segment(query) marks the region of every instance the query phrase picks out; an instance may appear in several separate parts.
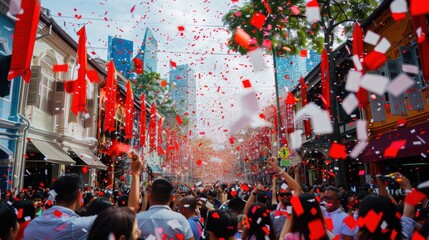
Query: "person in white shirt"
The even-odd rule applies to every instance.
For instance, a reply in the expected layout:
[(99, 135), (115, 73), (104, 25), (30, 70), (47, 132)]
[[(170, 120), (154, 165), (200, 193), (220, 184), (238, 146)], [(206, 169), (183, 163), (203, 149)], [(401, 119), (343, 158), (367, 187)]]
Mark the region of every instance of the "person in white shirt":
[(324, 193), (323, 198), (325, 204), (325, 208), (323, 211), (324, 216), (326, 221), (332, 220), (333, 229), (332, 230), (334, 236), (340, 236), (339, 240), (340, 239), (345, 240), (353, 240), (354, 232), (348, 227), (344, 221), (344, 219), (348, 217), (348, 214), (344, 212), (341, 208), (341, 199), (340, 194), (338, 188), (334, 187), (327, 187)]

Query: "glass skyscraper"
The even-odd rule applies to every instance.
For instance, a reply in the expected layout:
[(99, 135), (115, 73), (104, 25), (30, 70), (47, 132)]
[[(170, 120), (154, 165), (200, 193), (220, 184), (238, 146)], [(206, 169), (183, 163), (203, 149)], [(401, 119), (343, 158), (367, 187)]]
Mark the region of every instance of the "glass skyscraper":
[(113, 60), (117, 71), (119, 72), (127, 78), (129, 78), (131, 71), (131, 60), (133, 52), (133, 42), (129, 40), (111, 36), (108, 36), (108, 54), (107, 59), (108, 61)]
[(142, 44), (136, 56), (136, 57), (141, 59), (143, 62), (143, 70), (146, 72), (151, 72), (149, 71), (156, 72), (157, 70), (157, 41), (153, 35), (152, 31), (148, 28), (146, 28), (146, 30)]

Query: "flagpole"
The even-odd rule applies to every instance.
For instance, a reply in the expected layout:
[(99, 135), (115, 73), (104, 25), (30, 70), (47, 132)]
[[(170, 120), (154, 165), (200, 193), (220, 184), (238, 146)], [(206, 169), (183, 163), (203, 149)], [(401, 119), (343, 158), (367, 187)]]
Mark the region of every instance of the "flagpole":
[(275, 87), (276, 100), (277, 110), (277, 121), (278, 119), (277, 130), (278, 134), (277, 135), (277, 146), (278, 144), (277, 150), (279, 150), (281, 146), (281, 137), (282, 139), (281, 132), (281, 125), (282, 125), (280, 108), (279, 95), (278, 83), (277, 70), (277, 66), (275, 50), (274, 46), (272, 46), (273, 58), (274, 73)]

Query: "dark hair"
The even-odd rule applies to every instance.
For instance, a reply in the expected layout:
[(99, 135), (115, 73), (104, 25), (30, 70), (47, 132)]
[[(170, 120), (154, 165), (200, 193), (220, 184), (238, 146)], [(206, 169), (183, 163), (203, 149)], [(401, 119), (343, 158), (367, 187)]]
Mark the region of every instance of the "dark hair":
[(188, 209), (190, 211), (195, 212), (195, 210), (197, 206), (197, 201), (195, 197), (193, 196), (187, 196), (183, 197), (180, 201), (181, 203), (182, 201), (184, 205), (189, 205), (185, 208)]
[(218, 238), (224, 238), (226, 239), (232, 236), (234, 236), (237, 231), (237, 229), (238, 221), (236, 217), (234, 217), (232, 213), (226, 210), (215, 210), (213, 211), (209, 211), (207, 216), (206, 223), (206, 231), (210, 231)]
[(269, 212), (267, 208), (264, 204), (258, 203), (253, 203), (255, 204), (251, 205), (246, 215), (247, 217), (248, 224), (249, 228), (249, 237), (255, 236), (257, 240), (258, 239), (265, 239), (266, 234), (264, 230), (263, 231), (263, 227), (269, 226), (269, 239), (274, 239), (276, 238), (274, 229), (270, 216)]
[(129, 199), (128, 195), (122, 195), (118, 198), (117, 203), (119, 207), (124, 206), (125, 208), (128, 204), (128, 199)]
[[(306, 240), (310, 239), (310, 233), (309, 222), (316, 221), (321, 221), (321, 223), (324, 223), (324, 218), (319, 203), (312, 194), (304, 194), (299, 196), (299, 199), (304, 210), (304, 213), (298, 216), (296, 212), (295, 213), (295, 208), (292, 208), (292, 216), (291, 221), (290, 232), (294, 233), (299, 232), (301, 236)], [(329, 240), (327, 233), (326, 233), (325, 236), (319, 239)], [(317, 212), (314, 214), (314, 210)]]
[(114, 239), (119, 239), (123, 234), (125, 237), (125, 239), (131, 239), (134, 222), (136, 219), (136, 215), (133, 211), (126, 207), (112, 207), (106, 209), (99, 214), (92, 225), (87, 238), (89, 240), (109, 239), (109, 235), (112, 234), (114, 235)]
[(32, 219), (36, 218), (35, 217), (35, 208), (33, 202), (30, 200), (21, 200), (19, 201), (15, 201), (12, 205), (12, 207), (16, 209), (19, 213), (20, 209), (22, 209), (22, 215), (17, 219), (19, 223), (20, 222), (26, 222), (25, 217), (29, 217)]
[(101, 198), (96, 198), (95, 200), (91, 202), (87, 208), (87, 212), (88, 216), (98, 215), (99, 213), (108, 208), (112, 207), (112, 203)]
[(330, 186), (326, 188), (324, 192), (328, 191), (335, 192), (337, 196), (338, 199), (341, 199), (341, 197), (339, 189), (333, 186)]
[(237, 215), (242, 214), (244, 210), (245, 204), (245, 203), (242, 199), (238, 197), (233, 197), (235, 198), (230, 199), (228, 203), (228, 209), (229, 209), (235, 213)]
[(2, 200), (0, 200), (0, 239), (8, 239), (10, 233), (10, 229), (16, 229), (18, 226), (17, 217), (15, 213), (15, 210), (6, 202)]
[(88, 192), (87, 194), (86, 192), (84, 199), (83, 197), (84, 205), (85, 206), (87, 206), (95, 196), (90, 192)]
[(151, 187), (151, 199), (155, 202), (159, 204), (167, 204), (170, 202), (174, 188), (170, 181), (166, 179), (162, 178), (159, 178), (154, 181)]
[(55, 190), (56, 194), (56, 201), (58, 202), (71, 203), (75, 200), (83, 186), (80, 176), (76, 174), (66, 174), (57, 179), (52, 186), (52, 189)]
[(38, 198), (42, 200), (43, 202), (44, 197), (42, 193), (39, 191), (35, 192), (35, 193), (31, 195), (30, 199), (33, 200)]
[[(358, 237), (363, 240), (367, 239), (371, 239), (390, 240), (393, 229), (398, 233), (394, 239), (401, 239), (402, 237), (401, 233), (402, 229), (400, 220), (396, 216), (396, 210), (395, 206), (389, 199), (376, 194), (370, 194), (363, 199), (360, 203), (359, 209), (358, 213), (359, 217), (366, 217), (368, 213), (372, 210), (377, 214), (382, 213), (382, 217), (379, 222), (374, 232), (371, 232), (365, 225), (359, 228)], [(382, 230), (380, 226), (385, 221), (387, 224), (387, 229)]]
[(261, 192), (256, 196), (257, 202), (266, 204), (268, 200), (268, 197), (266, 193), (265, 192)]

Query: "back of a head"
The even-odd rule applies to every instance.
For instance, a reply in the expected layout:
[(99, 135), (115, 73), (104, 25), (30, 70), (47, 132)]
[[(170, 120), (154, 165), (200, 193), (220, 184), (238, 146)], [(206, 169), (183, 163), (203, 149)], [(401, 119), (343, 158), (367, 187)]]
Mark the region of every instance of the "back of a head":
[(95, 200), (90, 203), (87, 209), (87, 212), (88, 216), (98, 215), (99, 213), (108, 208), (112, 207), (112, 204), (108, 201), (102, 198), (96, 198)]
[[(374, 213), (378, 214), (382, 213), (382, 216), (376, 227), (375, 231), (369, 230), (365, 225), (359, 229), (358, 238), (363, 240), (368, 239), (376, 239), (385, 240), (391, 239), (391, 235), (393, 230), (394, 230), (398, 233), (395, 239), (401, 239), (401, 233), (400, 235), (402, 229), (400, 220), (396, 216), (396, 209), (394, 204), (388, 199), (379, 195), (375, 194), (370, 194), (363, 199), (360, 203), (358, 213), (359, 217), (366, 218), (367, 214), (373, 211)], [(383, 222), (387, 223), (387, 228), (383, 229), (382, 230), (381, 226)]]
[[(113, 239), (119, 239), (122, 235), (125, 236), (125, 239), (131, 239), (134, 222), (136, 219), (136, 215), (133, 211), (126, 207), (112, 207), (106, 209), (99, 214), (92, 225), (88, 235), (88, 240)], [(115, 235), (111, 238), (111, 234)]]
[(184, 196), (180, 201), (180, 203), (184, 205), (188, 211), (193, 212), (195, 212), (197, 205), (197, 201), (195, 197), (193, 196)]
[[(290, 232), (298, 232), (303, 234), (304, 239), (309, 239), (310, 231), (308, 223), (314, 221), (319, 221), (324, 224), (324, 218), (319, 203), (316, 199), (312, 194), (303, 194), (298, 196), (304, 211), (304, 213), (298, 216), (294, 208), (292, 208), (292, 220), (290, 230)], [(325, 237), (320, 239), (329, 239), (326, 234)], [(316, 210), (316, 212), (313, 211)]]
[[(26, 220), (26, 218), (31, 217), (29, 218), (34, 219), (35, 217), (35, 208), (33, 202), (30, 200), (23, 200), (19, 201), (15, 201), (12, 206), (14, 208), (18, 211), (22, 211), (22, 213), (17, 220), (19, 221), (17, 222), (25, 222)], [(20, 210), (21, 209), (23, 210)]]
[(151, 189), (150, 198), (152, 202), (151, 204), (153, 205), (160, 204), (166, 205), (170, 202), (174, 188), (172, 184), (169, 180), (162, 178), (160, 178), (155, 180), (152, 184)]
[(71, 203), (75, 200), (83, 186), (80, 176), (76, 174), (65, 174), (56, 180), (52, 186), (52, 189), (55, 190), (56, 194), (56, 200), (58, 204), (58, 202), (67, 203)]
[(237, 219), (230, 211), (224, 210), (216, 210), (208, 212), (206, 222), (206, 230), (211, 232), (218, 238), (222, 238), (227, 239), (233, 236), (237, 231), (238, 220)]
[(228, 203), (228, 209), (229, 209), (235, 213), (237, 215), (242, 214), (244, 210), (245, 204), (246, 204), (242, 199), (238, 197), (233, 197), (235, 198), (230, 199)]
[(15, 210), (6, 202), (2, 200), (0, 200), (0, 239), (8, 239), (12, 236), (10, 236), (11, 232), (10, 230), (12, 229), (16, 229), (18, 226), (17, 217), (15, 213)]
[[(274, 229), (271, 221), (270, 214), (268, 209), (265, 204), (259, 203), (253, 203), (255, 204), (251, 205), (246, 215), (248, 220), (249, 221), (248, 226), (250, 226), (249, 232), (249, 236), (254, 236), (258, 239), (265, 239), (266, 234), (264, 230), (263, 231), (263, 227), (268, 226), (269, 226), (269, 229)], [(269, 234), (269, 239), (275, 239), (275, 231), (270, 231)]]

